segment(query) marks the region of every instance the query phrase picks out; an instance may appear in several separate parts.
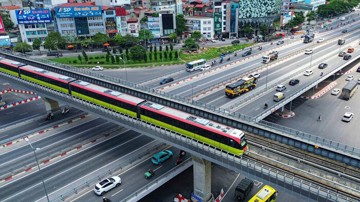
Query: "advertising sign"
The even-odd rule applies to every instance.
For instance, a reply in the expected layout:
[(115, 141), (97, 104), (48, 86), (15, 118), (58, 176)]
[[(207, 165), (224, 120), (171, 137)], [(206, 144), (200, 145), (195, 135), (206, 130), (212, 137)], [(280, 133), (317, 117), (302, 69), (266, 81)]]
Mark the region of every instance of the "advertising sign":
[(160, 32), (160, 18), (158, 17), (148, 17), (148, 28), (152, 33), (154, 37), (154, 38), (158, 38), (161, 37)]
[(28, 9), (24, 9), (22, 10), (16, 10), (16, 17), (19, 25), (20, 24), (28, 24), (47, 23), (51, 23), (52, 21), (51, 17), (51, 13), (49, 9), (34, 9), (30, 10)]
[(0, 32), (5, 32), (5, 28), (4, 25), (1, 14), (0, 17)]
[(214, 29), (215, 33), (219, 34), (220, 33), (222, 32), (221, 19), (222, 15), (221, 12), (215, 12), (214, 15)]
[(55, 9), (56, 17), (61, 18), (69, 18), (86, 17), (101, 16), (102, 14), (102, 10), (101, 6), (77, 6), (75, 7), (56, 7)]

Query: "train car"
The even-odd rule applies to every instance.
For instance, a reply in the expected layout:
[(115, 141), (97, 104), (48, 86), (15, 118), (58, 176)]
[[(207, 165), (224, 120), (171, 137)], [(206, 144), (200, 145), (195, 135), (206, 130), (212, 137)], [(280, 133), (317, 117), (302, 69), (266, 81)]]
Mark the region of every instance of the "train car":
[(137, 117), (137, 106), (141, 103), (145, 101), (145, 100), (135, 97), (116, 91), (100, 86), (83, 81), (79, 80), (70, 83), (70, 87), (71, 95), (73, 96), (110, 109), (129, 115), (135, 118)]
[(268, 185), (265, 185), (248, 201), (251, 202), (276, 202), (277, 198), (277, 191), (272, 187)]
[(25, 66), (27, 64), (22, 63), (7, 59), (0, 57), (0, 71), (14, 76), (19, 77), (19, 67)]
[(193, 115), (174, 109), (154, 103), (150, 102), (144, 102), (139, 106), (140, 108), (141, 120), (143, 120), (154, 124), (177, 132), (184, 135), (198, 140), (213, 146), (222, 150), (224, 150), (236, 155), (241, 156), (248, 148), (247, 142), (243, 131), (227, 126), (202, 118), (197, 117)]
[(19, 68), (20, 70), (20, 77), (31, 82), (33, 82), (43, 86), (48, 87), (57, 91), (69, 94), (69, 83), (76, 80), (76, 79), (60, 74), (48, 71), (43, 69), (28, 65)]

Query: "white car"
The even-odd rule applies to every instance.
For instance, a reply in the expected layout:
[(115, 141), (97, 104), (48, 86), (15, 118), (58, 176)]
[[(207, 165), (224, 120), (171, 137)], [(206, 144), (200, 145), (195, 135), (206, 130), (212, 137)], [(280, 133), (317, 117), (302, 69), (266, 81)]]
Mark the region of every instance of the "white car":
[(320, 43), (324, 41), (324, 39), (323, 38), (319, 38), (317, 41), (317, 43)]
[(103, 69), (104, 68), (100, 66), (96, 66), (91, 69), (94, 71), (102, 71)]
[(114, 176), (103, 180), (95, 185), (94, 190), (95, 194), (100, 195), (102, 195), (112, 189), (120, 185), (121, 185), (121, 178), (117, 176)]
[(346, 81), (350, 81), (354, 79), (354, 76), (353, 75), (349, 75), (346, 77)]
[(255, 78), (259, 78), (260, 76), (260, 74), (258, 73), (254, 73), (249, 75), (250, 78), (254, 77)]
[(354, 114), (350, 112), (346, 112), (342, 118), (342, 121), (346, 122), (350, 122), (352, 119), (354, 115)]
[(340, 89), (336, 88), (332, 90), (331, 95), (338, 95), (340, 93)]
[(313, 74), (313, 71), (311, 70), (307, 70), (304, 72), (304, 76), (309, 76)]
[(358, 80), (358, 84), (360, 84), (360, 77)]
[(281, 84), (279, 85), (277, 85), (276, 90), (276, 91), (281, 92), (285, 90), (286, 88), (287, 87)]
[(313, 50), (311, 49), (305, 49), (305, 54), (308, 55), (313, 53)]
[(206, 65), (199, 70), (203, 71), (207, 70), (211, 68), (211, 65), (207, 64), (204, 64)]

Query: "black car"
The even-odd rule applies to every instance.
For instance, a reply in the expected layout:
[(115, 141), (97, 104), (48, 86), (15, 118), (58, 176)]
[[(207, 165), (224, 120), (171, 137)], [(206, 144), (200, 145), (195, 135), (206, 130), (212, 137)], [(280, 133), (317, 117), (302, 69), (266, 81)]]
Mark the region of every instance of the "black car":
[(343, 57), (344, 60), (348, 60), (351, 59), (352, 56), (349, 54), (345, 54)]
[(241, 42), (238, 40), (234, 40), (230, 43), (233, 44), (239, 44)]
[(219, 40), (224, 41), (225, 41), (225, 38), (222, 38)]
[(174, 81), (174, 79), (170, 77), (168, 78), (164, 78), (166, 79), (161, 80), (160, 85), (161, 85)]
[(294, 86), (299, 83), (299, 80), (297, 79), (293, 79), (289, 81), (289, 85)]
[(245, 56), (251, 55), (251, 50), (249, 50), (245, 52), (242, 54), (242, 57), (247, 57)]
[(62, 53), (56, 52), (49, 52), (48, 51), (47, 56), (58, 56), (56, 57), (62, 56)]
[(342, 51), (337, 55), (340, 57), (344, 57), (342, 56), (346, 55), (346, 52)]
[(347, 29), (343, 29), (345, 30), (342, 30), (342, 33), (347, 33)]
[(320, 69), (324, 69), (329, 65), (325, 63), (320, 63), (322, 64), (319, 64), (318, 68)]
[(360, 67), (358, 67), (357, 70), (357, 72), (360, 72)]

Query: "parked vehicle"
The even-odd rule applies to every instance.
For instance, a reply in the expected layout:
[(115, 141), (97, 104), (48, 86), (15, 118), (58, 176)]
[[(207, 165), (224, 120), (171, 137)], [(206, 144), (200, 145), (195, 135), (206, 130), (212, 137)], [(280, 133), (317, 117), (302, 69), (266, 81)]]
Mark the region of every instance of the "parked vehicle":
[(250, 194), (251, 190), (253, 189), (254, 183), (253, 181), (247, 178), (245, 178), (240, 181), (240, 183), (236, 186), (235, 191), (235, 198), (236, 198), (238, 202), (242, 202), (245, 201), (246, 197)]

